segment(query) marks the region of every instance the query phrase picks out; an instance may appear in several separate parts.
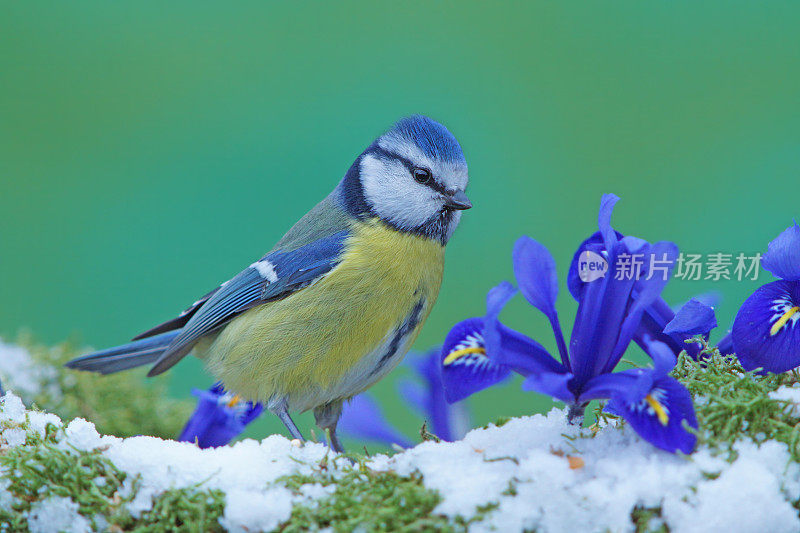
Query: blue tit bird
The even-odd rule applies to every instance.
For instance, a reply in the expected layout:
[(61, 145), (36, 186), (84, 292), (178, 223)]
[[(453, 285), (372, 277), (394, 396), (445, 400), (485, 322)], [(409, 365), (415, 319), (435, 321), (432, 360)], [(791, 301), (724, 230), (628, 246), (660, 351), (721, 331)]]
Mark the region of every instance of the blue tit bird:
[(191, 352), (205, 362), (206, 369), (230, 391), (247, 400), (262, 403), (283, 421), (293, 438), (304, 440), (289, 414), (313, 409), (317, 425), (329, 432), (333, 449), (343, 451), (335, 430), (344, 402), (371, 386), (392, 370), (409, 350), (436, 301), (443, 275), (444, 250), (458, 224), (463, 210), (472, 207), (466, 193), (469, 171), (459, 142), (442, 124), (419, 114), (401, 120), (367, 147), (358, 157), (332, 192), (298, 221), (266, 255), (194, 303), (180, 315), (137, 336), (130, 343), (89, 354), (66, 363), (71, 368), (106, 374), (153, 363), (148, 376), (161, 374)]

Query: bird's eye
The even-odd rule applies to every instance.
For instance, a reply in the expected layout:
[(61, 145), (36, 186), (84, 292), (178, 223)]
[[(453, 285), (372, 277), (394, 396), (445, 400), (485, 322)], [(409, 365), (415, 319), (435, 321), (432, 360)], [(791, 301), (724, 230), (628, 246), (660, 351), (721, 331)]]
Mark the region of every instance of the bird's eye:
[(415, 168), (412, 170), (412, 174), (415, 180), (420, 183), (424, 184), (431, 180), (431, 173), (429, 170), (422, 168)]

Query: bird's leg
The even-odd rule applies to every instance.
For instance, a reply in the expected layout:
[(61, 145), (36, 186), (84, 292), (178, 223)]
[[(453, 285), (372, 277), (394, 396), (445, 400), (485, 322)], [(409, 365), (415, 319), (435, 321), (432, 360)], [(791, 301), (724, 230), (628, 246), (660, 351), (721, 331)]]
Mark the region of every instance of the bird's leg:
[(341, 443), (338, 437), (337, 433), (335, 429), (329, 429), (329, 436), (331, 443), (331, 448), (335, 451), (343, 454), (347, 452), (344, 447)]
[(342, 401), (335, 401), (318, 407), (314, 409), (314, 414), (317, 425), (327, 433), (331, 448), (338, 453), (345, 453), (344, 447), (339, 440), (336, 430), (337, 424), (341, 414), (343, 405)]
[(292, 438), (300, 440), (301, 442), (305, 442), (305, 439), (288, 413), (287, 407), (283, 402), (277, 406), (269, 409), (284, 423)]

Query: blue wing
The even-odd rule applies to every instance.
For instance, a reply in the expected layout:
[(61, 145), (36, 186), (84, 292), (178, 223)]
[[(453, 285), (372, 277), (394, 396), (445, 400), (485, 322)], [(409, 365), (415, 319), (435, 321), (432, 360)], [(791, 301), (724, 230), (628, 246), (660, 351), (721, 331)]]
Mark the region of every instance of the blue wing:
[[(282, 299), (314, 282), (331, 270), (339, 263), (345, 240), (349, 234), (348, 230), (343, 230), (289, 251), (274, 250), (208, 295), (206, 300), (200, 300), (175, 321), (189, 314), (190, 318), (185, 323), (180, 332), (157, 361), (148, 374), (152, 376), (162, 373), (175, 364), (192, 349), (197, 340), (222, 326), (246, 310), (273, 300)], [(154, 329), (173, 323), (170, 321)]]
[(134, 341), (154, 336), (168, 331), (172, 331), (184, 327), (192, 317), (209, 299), (213, 295), (221, 288), (217, 287), (196, 301), (189, 307), (182, 312), (176, 317), (160, 324), (136, 336), (132, 340)]

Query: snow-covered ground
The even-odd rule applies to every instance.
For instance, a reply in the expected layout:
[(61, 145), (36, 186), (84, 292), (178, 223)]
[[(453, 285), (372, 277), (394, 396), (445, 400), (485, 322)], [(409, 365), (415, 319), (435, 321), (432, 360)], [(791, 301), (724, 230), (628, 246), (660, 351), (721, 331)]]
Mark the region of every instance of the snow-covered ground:
[[(664, 522), (675, 532), (710, 531), (800, 531), (800, 520), (790, 501), (800, 498), (800, 467), (790, 461), (784, 444), (740, 442), (738, 457), (732, 464), (704, 449), (689, 457), (675, 456), (655, 449), (631, 432), (607, 426), (592, 437), (588, 429), (579, 430), (566, 424), (563, 411), (554, 408), (549, 414), (514, 419), (503, 426), (472, 430), (462, 441), (451, 443), (426, 442), (393, 456), (377, 455), (370, 460), (370, 468), (406, 474), (420, 472), (427, 487), (438, 490), (444, 499), (435, 511), (451, 516), (471, 517), (488, 502), (498, 506), (470, 529), (476, 531), (632, 531), (631, 513), (635, 507), (661, 507)], [(335, 487), (309, 483), (299, 496), (277, 482), (280, 477), (296, 473), (310, 474), (330, 450), (316, 442), (300, 446), (277, 434), (260, 441), (246, 440), (227, 447), (202, 450), (193, 445), (149, 437), (120, 438), (99, 435), (91, 423), (78, 418), (66, 424), (61, 445), (87, 450), (99, 448), (119, 469), (142, 476), (138, 494), (128, 507), (135, 516), (150, 508), (154, 496), (167, 489), (196, 486), (224, 490), (227, 502), (221, 524), (232, 531), (269, 531), (289, 519), (292, 505), (328, 496)], [(69, 498), (50, 498), (35, 505), (27, 519), (31, 531), (85, 531), (89, 524)], [(9, 391), (0, 404), (0, 428), (27, 421), (32, 431), (42, 432), (48, 423), (62, 424), (53, 414), (27, 411), (20, 400)], [(0, 432), (0, 450), (24, 444), (25, 432), (12, 426)], [(0, 510), (14, 500), (6, 491), (0, 492)], [(339, 457), (333, 471), (350, 468), (349, 462)]]
[[(168, 489), (190, 487), (201, 484), (203, 488), (223, 490), (227, 496), (226, 513), (221, 523), (230, 530), (249, 531), (269, 530), (289, 518), (292, 504), (299, 499), (281, 485), (269, 485), (280, 477), (294, 473), (313, 473), (313, 468), (329, 451), (324, 445), (314, 443), (299, 447), (282, 436), (275, 435), (260, 441), (246, 440), (232, 446), (203, 450), (192, 444), (141, 436), (124, 439), (98, 434), (93, 424), (82, 419), (75, 419), (64, 426), (64, 437), (60, 445), (86, 451), (98, 448), (120, 469), (131, 474), (141, 474), (137, 497), (127, 506), (135, 517), (152, 507), (152, 497)], [(77, 526), (86, 525), (73, 505), (60, 498), (49, 500), (28, 518), (31, 531), (86, 530)], [(29, 422), (31, 429), (42, 434), (48, 422), (61, 425), (61, 421), (52, 414), (27, 411), (19, 398), (8, 391), (0, 404), (0, 428), (9, 421), (14, 425)], [(25, 430), (13, 427), (0, 432), (0, 454), (5, 447), (25, 444)], [(328, 491), (320, 486), (308, 486), (308, 497), (323, 497)], [(0, 508), (12, 503), (8, 493), (0, 497)], [(51, 515), (50, 519), (43, 518), (43, 514)]]
[[(444, 444), (424, 443), (392, 458), (380, 457), (373, 462), (375, 468), (392, 468), (401, 473), (420, 470), (427, 486), (439, 490), (445, 498), (437, 510), (450, 515), (461, 514), (468, 517), (477, 505), (498, 501), (500, 507), (483, 522), (474, 526), (474, 530), (518, 531), (524, 529), (543, 531), (627, 531), (631, 529), (631, 513), (635, 507), (662, 507), (664, 520), (672, 531), (800, 531), (797, 513), (788, 500), (800, 497), (800, 467), (790, 461), (785, 445), (771, 442), (759, 446), (743, 442), (738, 446), (739, 458), (731, 464), (703, 449), (689, 457), (680, 457), (655, 449), (632, 432), (607, 426), (591, 438), (588, 430), (580, 430), (566, 424), (563, 410), (553, 409), (549, 414), (513, 419), (502, 427), (472, 430), (461, 442)], [(513, 482), (516, 495), (503, 494)]]
[[(672, 455), (650, 446), (628, 428), (609, 425), (596, 432), (567, 425), (564, 411), (555, 408), (548, 414), (513, 419), (502, 426), (471, 430), (463, 440), (451, 443), (425, 442), (398, 454), (372, 456), (367, 463), (370, 468), (405, 475), (419, 472), (426, 487), (438, 491), (442, 498), (434, 512), (454, 518), (481, 517), (470, 524), (471, 531), (633, 531), (632, 512), (637, 508), (658, 509), (661, 516), (648, 524), (655, 529), (662, 520), (672, 532), (717, 531), (756, 532), (800, 532), (798, 513), (791, 503), (800, 499), (800, 464), (791, 461), (785, 444), (778, 442), (755, 443), (744, 438), (734, 446), (739, 456), (732, 462), (704, 447), (689, 457)], [(36, 364), (24, 348), (0, 342), (0, 376), (11, 391), (0, 399), (0, 455), (26, 443), (27, 431), (43, 434), (48, 423), (61, 427), (58, 447), (98, 451), (129, 475), (123, 490), (134, 491), (132, 480), (138, 477), (135, 497), (126, 507), (133, 516), (138, 517), (153, 507), (153, 499), (168, 489), (188, 488), (219, 489), (225, 493), (225, 511), (219, 523), (231, 531), (270, 531), (289, 520), (293, 506), (329, 497), (337, 486), (310, 482), (299, 491), (288, 489), (280, 478), (295, 474), (319, 476), (319, 464), (329, 458), (327, 473), (343, 474), (353, 467), (347, 459), (336, 456), (322, 444), (293, 442), (277, 434), (259, 441), (246, 440), (221, 448), (202, 450), (192, 444), (141, 436), (123, 439), (98, 434), (93, 424), (80, 418), (64, 423), (55, 415), (27, 409), (17, 394), (28, 400), (44, 387), (54, 387), (56, 369)], [(26, 518), (30, 532), (89, 531), (92, 522), (78, 512), (78, 504), (67, 496), (49, 496), (33, 504)], [(781, 387), (769, 396), (790, 402), (787, 408), (800, 413), (800, 387)], [(0, 469), (0, 515), (16, 502), (8, 489), (8, 477), (16, 474)]]

